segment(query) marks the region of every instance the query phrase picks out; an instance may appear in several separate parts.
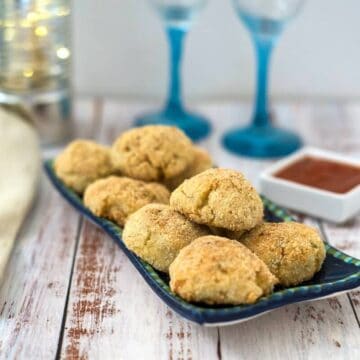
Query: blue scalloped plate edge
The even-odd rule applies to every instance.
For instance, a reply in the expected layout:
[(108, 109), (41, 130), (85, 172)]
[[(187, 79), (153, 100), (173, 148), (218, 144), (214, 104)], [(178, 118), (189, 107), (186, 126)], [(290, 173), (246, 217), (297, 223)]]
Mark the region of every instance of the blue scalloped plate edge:
[[(257, 303), (249, 305), (222, 307), (208, 307), (186, 302), (171, 292), (168, 285), (152, 267), (127, 249), (121, 238), (121, 228), (107, 220), (93, 215), (89, 210), (85, 208), (80, 197), (67, 187), (63, 183), (56, 175), (53, 170), (53, 160), (47, 160), (44, 164), (46, 174), (55, 188), (67, 201), (72, 206), (88, 219), (101, 228), (117, 243), (153, 291), (173, 310), (185, 318), (198, 324), (210, 326), (229, 325), (248, 320), (266, 313), (277, 308), (294, 303), (325, 298), (360, 287), (360, 260), (353, 258), (326, 244), (327, 256), (340, 260), (344, 266), (353, 266), (353, 273), (335, 281), (319, 284), (304, 285), (277, 291), (266, 297), (261, 298)], [(267, 199), (263, 199), (265, 207), (276, 221), (291, 221), (292, 217), (283, 209), (275, 205)]]

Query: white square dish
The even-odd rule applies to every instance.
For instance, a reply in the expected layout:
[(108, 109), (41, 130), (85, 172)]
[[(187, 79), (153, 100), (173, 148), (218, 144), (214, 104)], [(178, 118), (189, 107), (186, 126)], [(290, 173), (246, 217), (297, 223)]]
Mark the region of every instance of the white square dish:
[(349, 191), (341, 194), (301, 184), (291, 181), (275, 177), (276, 173), (303, 158), (308, 156), (312, 157), (360, 167), (360, 160), (341, 155), (333, 152), (310, 147), (305, 147), (299, 151), (283, 159), (266, 169), (260, 176), (260, 189), (261, 193), (274, 202), (284, 207), (327, 220), (337, 223), (342, 223), (348, 220), (360, 212), (360, 184)]

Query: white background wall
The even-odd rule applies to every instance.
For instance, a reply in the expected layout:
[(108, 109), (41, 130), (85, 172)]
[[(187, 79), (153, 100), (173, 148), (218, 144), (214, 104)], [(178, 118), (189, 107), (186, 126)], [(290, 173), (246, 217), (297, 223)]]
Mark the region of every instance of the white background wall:
[[(165, 94), (168, 68), (167, 45), (165, 36), (159, 19), (149, 6), (149, 0), (74, 0), (74, 43), (75, 65), (75, 86), (78, 92), (85, 94), (113, 95), (131, 98), (159, 99)], [(272, 94), (279, 97), (360, 97), (360, 0), (308, 0), (301, 15), (292, 23), (284, 34), (274, 55), (271, 82)], [(208, 6), (199, 17), (197, 22), (187, 38), (185, 59), (183, 73), (185, 95), (188, 99), (211, 98), (236, 98), (240, 96), (251, 96), (254, 88), (254, 57), (248, 33), (235, 15), (230, 0), (209, 0)]]

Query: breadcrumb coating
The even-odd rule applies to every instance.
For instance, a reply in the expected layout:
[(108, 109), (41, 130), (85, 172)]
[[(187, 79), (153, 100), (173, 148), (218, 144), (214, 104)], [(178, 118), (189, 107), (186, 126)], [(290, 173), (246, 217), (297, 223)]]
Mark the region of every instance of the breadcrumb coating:
[(326, 255), (326, 252), (324, 244), (316, 230), (304, 224), (293, 222), (286, 222), (282, 223), (265, 223), (258, 226), (240, 238), (240, 241), (265, 262), (273, 274), (278, 277), (280, 284), (287, 287), (299, 284), (312, 278), (316, 272), (320, 270)]
[(216, 236), (205, 236), (197, 239), (189, 245), (182, 249), (170, 267), (170, 286), (172, 291), (184, 299), (191, 302), (200, 302), (210, 304), (230, 304), (234, 305), (255, 303), (261, 296), (270, 294), (277, 280), (262, 261), (238, 241)]
[(179, 186), (183, 181), (192, 177), (212, 167), (213, 166), (213, 162), (208, 152), (203, 149), (199, 147), (194, 146), (194, 157), (193, 161), (185, 171), (176, 177), (168, 179), (164, 183), (168, 189), (173, 190)]
[(239, 231), (248, 230), (254, 227), (262, 221), (263, 217), (263, 205), (261, 199), (251, 184), (241, 173), (228, 169), (217, 168), (207, 170), (185, 181), (171, 194), (170, 201), (171, 206), (195, 222), (233, 231)]
[(123, 226), (128, 216), (136, 211), (145, 205), (152, 203), (168, 203), (170, 194), (168, 190), (163, 185), (156, 183), (146, 183), (138, 180), (122, 177), (111, 176), (97, 181), (87, 187), (84, 196), (84, 204), (96, 215), (113, 221), (120, 226)]
[(155, 268), (163, 272), (167, 272), (170, 265), (183, 247), (187, 245), (197, 238), (209, 233), (206, 227), (193, 223), (181, 214), (166, 205), (156, 204), (151, 204), (143, 207), (129, 217), (125, 225), (123, 235), (123, 239), (127, 247), (141, 258), (149, 263)]
[(134, 178), (146, 181), (162, 181), (179, 175), (191, 164), (194, 158), (194, 152), (192, 144), (189, 138), (180, 130), (174, 127), (164, 126), (146, 126), (144, 127), (132, 129), (123, 133), (115, 142), (112, 147), (112, 157), (114, 165), (125, 175)]
[(65, 149), (56, 159), (54, 165), (55, 172), (60, 179), (77, 193), (82, 194), (88, 185), (96, 180), (110, 175), (114, 173), (114, 169), (111, 160), (110, 149), (91, 141), (79, 139), (70, 143)]

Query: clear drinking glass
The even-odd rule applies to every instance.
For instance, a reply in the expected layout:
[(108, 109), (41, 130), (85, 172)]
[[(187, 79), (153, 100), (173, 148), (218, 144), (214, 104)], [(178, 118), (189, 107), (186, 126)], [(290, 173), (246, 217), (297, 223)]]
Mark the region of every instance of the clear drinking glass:
[(41, 91), (53, 91), (63, 87), (67, 87), (70, 76), (70, 0), (29, 0), (25, 1), (9, 0), (2, 0), (0, 6), (0, 91), (17, 94)]
[(183, 44), (184, 38), (191, 27), (198, 14), (206, 4), (207, 0), (150, 0), (150, 1), (160, 16), (165, 26), (166, 31), (170, 47), (170, 78), (168, 96), (165, 107), (162, 111), (144, 115), (136, 119), (136, 125), (140, 126), (152, 124), (159, 124), (176, 126), (180, 128), (191, 138), (196, 141), (207, 136), (210, 131), (210, 125), (208, 121), (200, 115), (187, 111), (184, 106), (182, 98), (181, 79), (181, 66), (183, 51)]
[(239, 17), (244, 23), (250, 32), (255, 48), (257, 60), (257, 87), (254, 110), (251, 124), (244, 128), (235, 128), (226, 133), (223, 138), (223, 144), (229, 150), (237, 154), (255, 157), (277, 157), (286, 155), (298, 149), (302, 144), (301, 139), (295, 134), (286, 130), (275, 127), (271, 124), (271, 118), (268, 103), (268, 72), (271, 54), (274, 47), (280, 35), (288, 23), (299, 11), (304, 0), (232, 0), (236, 11)]
[(0, 0), (0, 104), (24, 107), (32, 118), (40, 135), (41, 142), (45, 145), (52, 145), (66, 141), (71, 134), (72, 129), (71, 72), (71, 0)]

